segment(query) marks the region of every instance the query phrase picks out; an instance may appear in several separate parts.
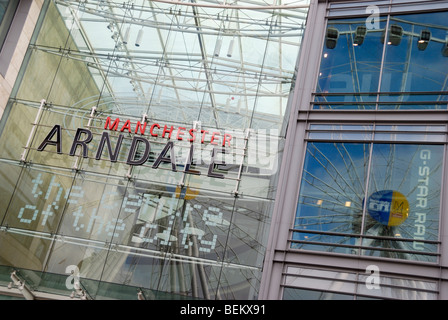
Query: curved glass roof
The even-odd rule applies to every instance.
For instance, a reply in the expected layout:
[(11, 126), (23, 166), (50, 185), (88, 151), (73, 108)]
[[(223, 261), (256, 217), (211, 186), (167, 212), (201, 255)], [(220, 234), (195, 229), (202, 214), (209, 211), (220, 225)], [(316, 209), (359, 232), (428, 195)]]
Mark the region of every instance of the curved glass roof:
[[(147, 115), (151, 119), (184, 122), (200, 121), (204, 125), (222, 128), (280, 128), (282, 123), (292, 82), (309, 4), (309, 0), (300, 1), (280, 0), (270, 3), (263, 1), (150, 1), (144, 0), (124, 1), (76, 1), (60, 0), (55, 2), (78, 48), (61, 53), (72, 59), (79, 59), (86, 62), (101, 92), (101, 100), (110, 112), (135, 116)], [(93, 98), (90, 102), (79, 102), (87, 109), (95, 103)], [(56, 48), (45, 48), (50, 52)]]

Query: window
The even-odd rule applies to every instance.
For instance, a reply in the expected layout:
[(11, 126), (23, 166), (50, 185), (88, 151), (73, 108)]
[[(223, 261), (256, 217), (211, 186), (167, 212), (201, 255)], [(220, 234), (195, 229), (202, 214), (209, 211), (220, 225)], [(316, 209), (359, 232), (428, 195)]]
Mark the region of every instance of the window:
[(376, 279), (376, 283), (372, 283), (368, 273), (315, 269), (291, 266), (287, 266), (285, 274), (283, 296), (283, 300), (335, 300), (395, 299), (418, 300), (427, 300), (436, 299), (437, 295), (437, 283), (432, 281), (426, 281), (419, 279), (410, 278), (409, 276), (401, 277), (391, 276), (382, 274)]
[(13, 1), (0, 0), (0, 49), (2, 48), (5, 42), (6, 37), (10, 27), (17, 8), (19, 3), (17, 0)]
[[(372, 131), (370, 126), (332, 126), (318, 125), (310, 128), (307, 148), (292, 241), (292, 248), (423, 261), (436, 261), (437, 251), (442, 168), (443, 158), (443, 146), (432, 143), (444, 139), (443, 127), (417, 126), (376, 126), (376, 130)], [(432, 142), (428, 143), (428, 136)]]
[(446, 109), (448, 104), (448, 83), (447, 79), (448, 69), (448, 11), (419, 14), (400, 15), (380, 17), (376, 28), (366, 24), (366, 18), (355, 18), (333, 19), (328, 21), (325, 41), (314, 102), (314, 109), (358, 109), (362, 110), (383, 109)]

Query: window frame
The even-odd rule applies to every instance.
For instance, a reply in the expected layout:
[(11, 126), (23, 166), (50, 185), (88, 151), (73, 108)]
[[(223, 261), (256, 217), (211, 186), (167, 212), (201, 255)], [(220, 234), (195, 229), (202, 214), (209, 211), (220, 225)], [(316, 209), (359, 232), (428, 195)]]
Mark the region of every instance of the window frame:
[(4, 44), (5, 44), (8, 33), (10, 29), (20, 3), (20, 1), (16, 1), (10, 0), (7, 6), (7, 8), (2, 19), (0, 23), (0, 52), (3, 51)]

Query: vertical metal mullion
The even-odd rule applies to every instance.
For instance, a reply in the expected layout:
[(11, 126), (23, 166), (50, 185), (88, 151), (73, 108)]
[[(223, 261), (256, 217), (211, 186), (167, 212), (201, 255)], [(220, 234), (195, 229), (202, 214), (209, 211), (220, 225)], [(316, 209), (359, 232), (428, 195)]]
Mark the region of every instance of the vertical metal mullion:
[[(364, 203), (362, 211), (361, 225), (360, 236), (360, 246), (362, 246), (363, 238), (365, 230), (364, 229), (366, 213), (366, 206), (369, 188), (370, 179), (371, 173), (372, 159), (373, 153), (373, 149), (375, 137), (375, 128), (376, 124), (375, 123), (373, 124), (372, 139), (370, 143), (369, 158), (367, 169), (367, 178), (365, 183), (364, 200), (365, 198)], [(358, 250), (358, 255), (360, 255), (361, 250), (362, 249)]]
[[(186, 175), (187, 172), (185, 168), (187, 168), (187, 164), (189, 163), (190, 159), (192, 159), (193, 155), (192, 156), (193, 151), (191, 148), (192, 145), (194, 145), (195, 138), (192, 142), (191, 140), (190, 146), (184, 165), (184, 170), (182, 173), (180, 181), (178, 185), (181, 187), (181, 191), (182, 193), (182, 189), (185, 185)], [(196, 121), (194, 121), (193, 124), (193, 129), (197, 130), (198, 126), (199, 126), (200, 122)], [(192, 164), (191, 162), (190, 165)]]
[[(130, 179), (132, 178), (132, 174), (134, 166), (135, 165), (129, 165), (129, 166), (128, 170), (126, 174), (126, 178)], [(143, 113), (142, 116), (142, 120), (141, 118), (142, 123), (146, 123), (148, 118), (148, 117), (147, 113)]]
[(249, 128), (246, 130), (246, 134), (244, 138), (244, 142), (243, 153), (239, 167), (239, 169), (236, 183), (235, 188), (233, 192), (234, 196), (237, 197), (239, 192), (238, 190), (241, 182), (242, 171), (244, 160), (247, 155), (248, 146), (248, 142), (250, 135), (251, 128), (250, 130)]
[(384, 68), (384, 62), (386, 53), (387, 43), (387, 39), (389, 35), (389, 31), (388, 31), (390, 23), (390, 19), (391, 5), (389, 5), (389, 9), (387, 14), (386, 27), (385, 25), (384, 38), (383, 49), (381, 61), (379, 78), (378, 82), (376, 100), (375, 110), (378, 110), (379, 100), (381, 91), (381, 87), (382, 79)]
[(26, 162), (26, 158), (28, 153), (29, 148), (31, 144), (35, 134), (36, 128), (39, 124), (44, 108), (45, 105), (46, 107), (46, 100), (42, 98), (39, 109), (34, 122), (26, 144), (25, 148), (21, 156), (21, 160), (22, 162)]

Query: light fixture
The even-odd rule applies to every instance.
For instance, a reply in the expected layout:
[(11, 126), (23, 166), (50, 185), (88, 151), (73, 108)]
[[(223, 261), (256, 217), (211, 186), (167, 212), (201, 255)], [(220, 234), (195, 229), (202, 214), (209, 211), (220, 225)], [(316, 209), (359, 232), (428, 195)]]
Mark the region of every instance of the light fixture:
[(217, 38), (214, 51), (214, 56), (218, 57), (221, 49), (222, 44), (222, 40), (221, 38)]
[(135, 46), (139, 47), (141, 44), (141, 42), (143, 34), (143, 28), (139, 30), (138, 34), (136, 39)]
[(125, 32), (123, 39), (123, 44), (127, 44), (129, 40), (130, 30), (130, 26), (128, 26)]
[(336, 46), (339, 35), (339, 33), (337, 29), (333, 27), (329, 27), (327, 28), (326, 37), (326, 47), (329, 49), (334, 49)]
[(398, 46), (401, 42), (401, 41), (403, 34), (403, 28), (400, 26), (396, 24), (392, 25), (391, 25), (389, 33), (389, 39), (388, 44), (395, 45), (393, 46)]
[(114, 27), (114, 24), (111, 22), (110, 22), (107, 27), (110, 31), (113, 31)]
[(346, 207), (351, 207), (351, 201), (346, 201), (345, 204)]
[(419, 39), (417, 43), (417, 46), (420, 51), (422, 51), (426, 49), (430, 40), (431, 40), (431, 32), (428, 30), (422, 30), (420, 34)]
[(362, 45), (364, 41), (367, 31), (367, 30), (366, 26), (358, 26), (356, 29), (355, 33), (354, 44), (355, 46)]
[(234, 39), (231, 39), (230, 43), (229, 44), (227, 55), (227, 57), (232, 57), (233, 50), (234, 44)]
[(442, 50), (442, 54), (444, 57), (448, 57), (448, 34), (446, 37), (445, 43), (443, 45)]

